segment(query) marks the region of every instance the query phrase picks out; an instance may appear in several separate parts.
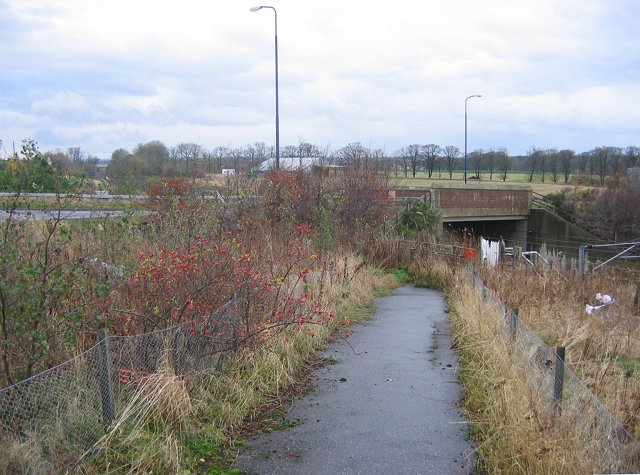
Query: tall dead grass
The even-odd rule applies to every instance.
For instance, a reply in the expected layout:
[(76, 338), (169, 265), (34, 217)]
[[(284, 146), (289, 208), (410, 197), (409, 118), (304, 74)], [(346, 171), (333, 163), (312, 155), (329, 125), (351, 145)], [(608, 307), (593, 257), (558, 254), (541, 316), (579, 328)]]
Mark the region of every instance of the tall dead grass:
[[(574, 272), (560, 272), (522, 267), (497, 269), (484, 269), (481, 274), (486, 283), (509, 308), (519, 308), (519, 316), (550, 346), (564, 346), (566, 350), (565, 360), (587, 386), (634, 436), (640, 436), (640, 318), (633, 303), (636, 286), (636, 277), (625, 270), (610, 268), (591, 275), (580, 275)], [(614, 304), (589, 316), (585, 310), (587, 304), (595, 304), (594, 300), (597, 293), (610, 294), (615, 300)]]
[(612, 461), (605, 446), (607, 442), (595, 426), (591, 426), (582, 405), (569, 405), (560, 413), (555, 412), (549, 401), (550, 397), (531, 376), (532, 370), (526, 357), (522, 357), (521, 350), (505, 338), (501, 324), (504, 310), (495, 302), (484, 300), (470, 284), (466, 273), (455, 273), (449, 293), (453, 337), (462, 359), (461, 379), (465, 388), (464, 405), (472, 421), (472, 431), (478, 443), (479, 459), (483, 469), (490, 473), (536, 473), (545, 474), (566, 473), (573, 474), (609, 472), (619, 461)]

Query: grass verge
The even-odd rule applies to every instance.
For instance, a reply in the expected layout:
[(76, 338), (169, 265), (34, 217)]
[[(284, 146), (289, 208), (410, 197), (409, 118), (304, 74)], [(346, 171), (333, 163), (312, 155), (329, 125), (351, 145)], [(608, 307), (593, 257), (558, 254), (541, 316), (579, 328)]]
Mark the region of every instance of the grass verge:
[(304, 390), (315, 365), (319, 364), (316, 355), (330, 340), (344, 333), (349, 325), (367, 316), (378, 292), (398, 286), (394, 277), (363, 266), (359, 260), (351, 256), (345, 259), (348, 268), (340, 279), (323, 288), (335, 315), (330, 325), (293, 325), (254, 350), (246, 349), (230, 356), (218, 371), (192, 374), (186, 379), (173, 376), (170, 367), (146, 378), (110, 432), (80, 468), (81, 473), (199, 473), (214, 474), (235, 473), (231, 466), (239, 444), (246, 430), (276, 430), (284, 428), (277, 409), (294, 394)]
[[(477, 442), (480, 468), (488, 473), (538, 473), (542, 474), (561, 473), (610, 473), (620, 462), (610, 451), (609, 441), (595, 424), (596, 419), (587, 404), (563, 404), (561, 412), (554, 410), (546, 387), (542, 387), (535, 376), (537, 369), (532, 369), (529, 359), (523, 355), (520, 347), (505, 339), (501, 325), (502, 309), (495, 303), (481, 299), (464, 272), (455, 273), (453, 285), (449, 291), (449, 299), (453, 338), (460, 355), (463, 368), (460, 375), (464, 388), (464, 406), (472, 423), (472, 434)], [(576, 397), (568, 394), (565, 398)]]

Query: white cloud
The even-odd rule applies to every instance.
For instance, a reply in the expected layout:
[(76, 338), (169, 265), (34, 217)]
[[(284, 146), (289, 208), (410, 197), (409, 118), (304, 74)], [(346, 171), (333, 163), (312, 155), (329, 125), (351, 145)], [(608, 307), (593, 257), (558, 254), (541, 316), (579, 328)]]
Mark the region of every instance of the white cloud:
[[(470, 123), (474, 147), (506, 146), (514, 153), (524, 153), (531, 145), (554, 146), (554, 140), (580, 151), (611, 141), (637, 140), (640, 112), (633, 105), (638, 97), (640, 61), (635, 58), (640, 41), (635, 31), (640, 6), (632, 0), (551, 0), (426, 2), (422, 0), (387, 2), (325, 0), (315, 3), (281, 0), (277, 3), (280, 65), (281, 144), (296, 143), (298, 138), (339, 147), (352, 140), (391, 151), (410, 143), (438, 143), (462, 146), (464, 97), (480, 92), (484, 97), (471, 105)], [(57, 148), (80, 146), (89, 153), (109, 155), (111, 150), (158, 138), (168, 144), (195, 140), (206, 147), (262, 141), (273, 143), (274, 83), (273, 11), (248, 12), (253, 3), (240, 0), (110, 0), (8, 0), (0, 12), (5, 25), (0, 48), (5, 73), (0, 80), (0, 122), (4, 141), (38, 135), (42, 146)]]

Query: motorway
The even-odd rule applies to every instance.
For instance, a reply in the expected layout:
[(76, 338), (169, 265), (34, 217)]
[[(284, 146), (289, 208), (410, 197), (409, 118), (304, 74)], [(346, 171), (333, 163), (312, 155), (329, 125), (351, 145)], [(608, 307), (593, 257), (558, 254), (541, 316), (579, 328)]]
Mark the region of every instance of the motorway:
[[(29, 209), (15, 209), (12, 214), (12, 219), (23, 220), (64, 220), (118, 217), (131, 213), (130, 211), (116, 210), (51, 210)], [(0, 220), (5, 220), (9, 218), (10, 214), (7, 210), (0, 210)], [(136, 213), (148, 214), (148, 211), (141, 212), (137, 211)]]

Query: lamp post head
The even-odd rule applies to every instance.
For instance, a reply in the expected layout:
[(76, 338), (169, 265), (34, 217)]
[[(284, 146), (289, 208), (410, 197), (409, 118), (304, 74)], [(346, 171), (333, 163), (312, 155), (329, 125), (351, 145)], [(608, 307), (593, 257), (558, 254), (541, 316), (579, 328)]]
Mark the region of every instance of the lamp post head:
[(262, 9), (264, 7), (260, 6), (253, 6), (255, 7), (251, 7), (250, 10), (252, 12), (256, 12)]

